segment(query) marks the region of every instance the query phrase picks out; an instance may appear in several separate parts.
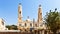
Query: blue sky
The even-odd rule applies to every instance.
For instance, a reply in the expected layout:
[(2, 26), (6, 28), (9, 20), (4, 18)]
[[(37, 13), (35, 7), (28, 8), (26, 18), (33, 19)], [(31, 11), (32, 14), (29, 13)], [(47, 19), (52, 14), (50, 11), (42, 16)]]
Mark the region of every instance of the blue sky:
[(53, 12), (55, 8), (59, 9), (57, 10), (60, 11), (60, 0), (0, 0), (0, 18), (3, 18), (5, 20), (6, 24), (10, 24), (8, 25), (13, 24), (17, 24), (18, 20), (17, 22), (18, 14), (18, 4), (21, 3), (22, 5), (22, 7), (23, 11), (22, 9), (23, 13), (23, 20), (26, 20), (28, 15), (32, 21), (33, 18), (35, 18), (36, 21), (37, 19), (38, 14), (37, 16), (38, 11), (38, 7), (40, 3), (42, 6), (42, 12), (43, 18), (45, 16), (46, 12), (49, 12), (49, 10), (53, 10)]

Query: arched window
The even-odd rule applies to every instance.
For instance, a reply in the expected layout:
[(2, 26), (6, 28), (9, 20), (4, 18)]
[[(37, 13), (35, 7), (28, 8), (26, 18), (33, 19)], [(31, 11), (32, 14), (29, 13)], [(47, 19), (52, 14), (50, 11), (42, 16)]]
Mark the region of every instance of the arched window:
[(21, 10), (19, 13), (21, 14)]
[(6, 22), (2, 19), (0, 19), (1, 24), (0, 22), (0, 24), (3, 25), (4, 25), (4, 22)]
[(4, 25), (4, 22), (2, 20), (2, 25)]
[(32, 23), (30, 23), (31, 28), (32, 27)]
[(21, 26), (21, 24), (18, 25)]
[(37, 26), (39, 25), (35, 24), (36, 27), (39, 27)]
[(27, 26), (26, 22), (25, 24), (25, 28)]

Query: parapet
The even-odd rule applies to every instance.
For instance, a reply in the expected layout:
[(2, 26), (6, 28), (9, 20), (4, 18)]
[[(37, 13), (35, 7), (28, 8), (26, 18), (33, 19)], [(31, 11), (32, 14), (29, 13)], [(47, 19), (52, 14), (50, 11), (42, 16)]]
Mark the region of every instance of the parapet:
[(20, 30), (0, 30), (0, 32), (20, 32)]

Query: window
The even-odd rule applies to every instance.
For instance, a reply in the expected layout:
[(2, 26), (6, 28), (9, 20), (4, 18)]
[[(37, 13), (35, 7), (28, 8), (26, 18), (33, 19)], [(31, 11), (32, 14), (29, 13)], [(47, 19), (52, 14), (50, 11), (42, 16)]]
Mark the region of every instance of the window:
[(30, 23), (31, 28), (32, 27), (32, 23)]
[(4, 25), (4, 22), (2, 20), (2, 25)]
[(40, 27), (43, 27), (43, 24), (40, 24)]
[(21, 10), (19, 13), (21, 14)]
[(26, 22), (25, 24), (25, 28), (27, 26)]
[(36, 27), (39, 27), (37, 26), (39, 25), (35, 24)]
[(21, 24), (18, 25), (21, 26)]

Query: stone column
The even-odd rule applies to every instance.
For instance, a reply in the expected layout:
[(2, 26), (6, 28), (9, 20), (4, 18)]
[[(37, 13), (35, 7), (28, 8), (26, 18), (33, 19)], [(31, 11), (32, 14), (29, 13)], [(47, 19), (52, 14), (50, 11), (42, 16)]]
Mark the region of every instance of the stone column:
[(42, 34), (42, 30), (39, 30), (39, 34)]
[(42, 34), (44, 34), (44, 30), (42, 30)]
[(48, 34), (48, 32), (46, 33)]

